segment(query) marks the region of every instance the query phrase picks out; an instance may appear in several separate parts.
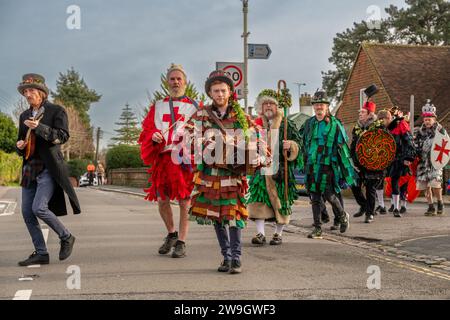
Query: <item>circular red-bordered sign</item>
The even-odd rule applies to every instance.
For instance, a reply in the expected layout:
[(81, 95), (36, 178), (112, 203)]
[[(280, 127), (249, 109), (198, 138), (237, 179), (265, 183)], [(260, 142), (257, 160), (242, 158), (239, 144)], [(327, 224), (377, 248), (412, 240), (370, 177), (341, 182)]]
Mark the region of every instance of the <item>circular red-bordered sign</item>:
[[(234, 86), (237, 87), (241, 84), (243, 77), (243, 76), (242, 72), (240, 68), (234, 65), (228, 65), (230, 66), (226, 66), (223, 70), (226, 72), (230, 74), (230, 76), (234, 82)], [(233, 75), (237, 73), (239, 75), (239, 79), (236, 80)]]

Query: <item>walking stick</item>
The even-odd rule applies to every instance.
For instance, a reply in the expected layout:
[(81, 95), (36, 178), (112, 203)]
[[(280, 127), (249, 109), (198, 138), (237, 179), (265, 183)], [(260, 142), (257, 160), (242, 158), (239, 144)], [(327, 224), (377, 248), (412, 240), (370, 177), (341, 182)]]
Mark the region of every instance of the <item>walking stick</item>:
[[(283, 89), (287, 89), (286, 81), (282, 80), (281, 79), (278, 83), (278, 91), (277, 93), (279, 100), (283, 107), (284, 111), (284, 141), (287, 141), (287, 128), (288, 124), (287, 119), (287, 112), (288, 104), (283, 101), (281, 101), (281, 94), (282, 86), (283, 84)], [(288, 203), (288, 182), (289, 184), (288, 171), (287, 150), (286, 151), (283, 147), (284, 165), (284, 192), (286, 204)]]

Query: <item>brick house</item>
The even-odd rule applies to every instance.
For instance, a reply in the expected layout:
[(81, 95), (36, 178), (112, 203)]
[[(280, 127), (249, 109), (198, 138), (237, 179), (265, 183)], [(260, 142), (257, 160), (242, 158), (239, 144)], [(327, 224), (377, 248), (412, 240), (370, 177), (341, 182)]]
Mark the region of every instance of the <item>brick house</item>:
[[(361, 45), (341, 99), (341, 104), (335, 115), (342, 121), (348, 133), (355, 125), (363, 98), (362, 90), (374, 83), (378, 86), (379, 92), (373, 99), (379, 110), (397, 105), (405, 112), (410, 112), (410, 96), (414, 94), (415, 108), (415, 118), (419, 118), (415, 125), (420, 125), (420, 117), (422, 107), (429, 98), (437, 109), (438, 121), (450, 132), (450, 46), (427, 46), (407, 45), (377, 44), (365, 42)], [(446, 169), (445, 174), (446, 181), (450, 178), (450, 170)]]

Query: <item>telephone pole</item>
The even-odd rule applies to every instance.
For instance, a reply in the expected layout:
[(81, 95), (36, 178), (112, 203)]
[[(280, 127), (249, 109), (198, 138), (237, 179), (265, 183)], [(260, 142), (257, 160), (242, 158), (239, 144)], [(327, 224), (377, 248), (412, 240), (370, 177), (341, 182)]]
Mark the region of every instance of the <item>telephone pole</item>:
[(245, 108), (245, 112), (248, 113), (248, 37), (250, 33), (248, 31), (247, 27), (248, 5), (248, 1), (250, 0), (242, 0), (243, 6), (243, 26), (244, 28), (242, 38), (243, 36), (244, 50), (244, 94)]
[(99, 127), (97, 128), (96, 137), (96, 147), (95, 158), (95, 162), (94, 160), (95, 165), (98, 165), (98, 159), (99, 147), (99, 143), (101, 136), (101, 128)]

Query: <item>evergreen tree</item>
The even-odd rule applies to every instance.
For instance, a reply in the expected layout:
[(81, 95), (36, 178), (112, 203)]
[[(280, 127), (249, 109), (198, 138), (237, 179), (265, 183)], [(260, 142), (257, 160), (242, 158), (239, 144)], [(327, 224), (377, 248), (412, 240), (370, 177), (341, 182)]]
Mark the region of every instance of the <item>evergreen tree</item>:
[(115, 123), (120, 128), (113, 130), (119, 134), (112, 138), (113, 141), (120, 145), (136, 145), (140, 134), (140, 130), (138, 127), (138, 122), (136, 117), (134, 113), (127, 103), (126, 104), (120, 117), (120, 121)]
[(95, 90), (89, 89), (84, 80), (76, 70), (72, 67), (66, 74), (60, 73), (57, 82), (57, 88), (56, 92), (51, 92), (53, 99), (61, 101), (64, 105), (73, 106), (78, 112), (83, 123), (88, 127), (90, 127), (90, 118), (88, 114), (91, 104), (99, 101), (101, 97)]
[(404, 0), (409, 7), (400, 9), (392, 5), (384, 10), (389, 16), (385, 19), (380, 20), (380, 29), (371, 29), (367, 22), (354, 23), (353, 28), (337, 34), (335, 38), (331, 56), (328, 61), (335, 65), (336, 69), (322, 72), (323, 78), (323, 88), (327, 91), (328, 95), (336, 100), (340, 98), (351, 71), (352, 66), (356, 58), (359, 49), (363, 41), (382, 43), (407, 44), (436, 45), (446, 45), (450, 44), (450, 3), (445, 0)]

